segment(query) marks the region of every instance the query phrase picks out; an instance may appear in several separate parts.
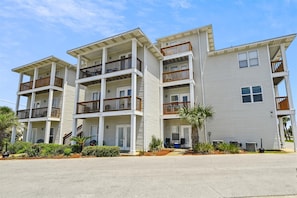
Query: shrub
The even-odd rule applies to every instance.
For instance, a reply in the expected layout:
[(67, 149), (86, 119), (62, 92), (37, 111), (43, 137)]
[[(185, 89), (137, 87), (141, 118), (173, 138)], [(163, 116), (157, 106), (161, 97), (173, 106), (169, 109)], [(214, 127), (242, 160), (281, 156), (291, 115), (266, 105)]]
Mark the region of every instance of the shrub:
[(149, 145), (150, 152), (151, 151), (157, 151), (161, 150), (162, 146), (162, 142), (159, 138), (158, 140), (153, 134), (152, 139)]
[(222, 143), (217, 146), (218, 150), (223, 152), (226, 153), (230, 153), (234, 154), (235, 153), (239, 153), (239, 149), (238, 146), (237, 146), (233, 144)]
[(205, 154), (210, 153), (215, 150), (214, 149), (214, 148), (212, 144), (208, 143), (199, 143), (195, 145), (194, 144), (193, 151), (197, 153), (201, 153)]
[(82, 149), (80, 145), (76, 144), (75, 145), (71, 145), (72, 153), (81, 153), (82, 151)]
[(105, 157), (114, 157), (119, 156), (120, 152), (120, 151), (119, 147), (113, 146), (86, 146), (82, 151), (82, 155), (84, 156), (88, 156)]
[(72, 154), (72, 150), (69, 146), (68, 148), (65, 148), (64, 151), (64, 155), (66, 156), (70, 156), (71, 152)]
[(32, 147), (32, 143), (26, 142), (18, 141), (13, 144), (9, 144), (8, 149), (8, 151), (12, 154), (16, 154), (25, 153)]

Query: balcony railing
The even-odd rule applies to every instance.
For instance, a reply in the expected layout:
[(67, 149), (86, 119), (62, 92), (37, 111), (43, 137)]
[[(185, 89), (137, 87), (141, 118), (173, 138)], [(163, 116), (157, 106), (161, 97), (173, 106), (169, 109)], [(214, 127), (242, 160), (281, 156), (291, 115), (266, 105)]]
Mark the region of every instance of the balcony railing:
[(281, 72), (285, 71), (284, 70), (283, 61), (281, 60), (279, 61), (272, 61), (271, 63), (272, 73)]
[(89, 101), (81, 102), (77, 103), (77, 114), (90, 113), (99, 112), (100, 110), (100, 100), (95, 100), (93, 101)]
[(275, 98), (276, 102), (276, 109), (279, 110), (288, 110), (290, 109), (289, 105), (288, 98), (287, 96), (283, 97), (277, 97)]
[[(105, 73), (109, 73), (118, 71), (123, 70), (130, 69), (132, 66), (132, 57), (128, 57), (128, 58), (121, 59), (105, 63)], [(102, 74), (102, 64), (98, 65), (92, 66), (89, 67), (80, 69), (80, 79), (83, 78), (100, 75)], [(136, 66), (139, 71), (141, 71), (142, 64), (141, 60), (137, 58), (137, 66)]]
[[(47, 117), (47, 112), (48, 108), (46, 107), (42, 108), (38, 108), (32, 109), (32, 114), (31, 118), (34, 118)], [(17, 115), (19, 119), (22, 119), (29, 118), (30, 110), (31, 109), (24, 109), (26, 110), (21, 110), (17, 111)], [(53, 107), (51, 113), (51, 117), (59, 118), (60, 116), (60, 108), (57, 108)]]
[(24, 109), (26, 110), (21, 110), (17, 111), (17, 117), (20, 119), (24, 119), (29, 118), (30, 110), (28, 109)]
[(189, 79), (189, 69), (187, 69), (183, 70), (175, 71), (163, 73), (163, 82), (168, 82), (180, 80)]
[[(127, 110), (131, 110), (131, 96), (128, 96), (124, 97), (114, 98), (104, 99), (104, 110), (105, 112), (110, 111), (118, 111)], [(142, 105), (141, 98), (137, 97), (136, 100), (136, 110), (141, 111)]]
[(191, 106), (190, 105), (190, 102), (188, 101), (186, 102), (175, 102), (163, 104), (163, 113), (166, 114), (178, 114), (180, 108), (187, 107)]
[(80, 69), (80, 79), (83, 78), (94, 76), (101, 75), (102, 73), (102, 64), (98, 64), (100, 65), (96, 65), (89, 67)]
[[(35, 88), (43, 87), (45, 86), (49, 86), (50, 84), (50, 77), (44, 77), (46, 78), (42, 78), (35, 81)], [(29, 90), (33, 88), (33, 81), (28, 82), (22, 83), (20, 85), (20, 91), (22, 91)], [(63, 79), (58, 77), (55, 77), (54, 85), (59, 87), (63, 87)]]
[(165, 56), (176, 54), (184, 52), (191, 51), (192, 49), (192, 47), (190, 42), (186, 42), (184, 43), (183, 43), (175, 45), (162, 48), (161, 49), (161, 53)]

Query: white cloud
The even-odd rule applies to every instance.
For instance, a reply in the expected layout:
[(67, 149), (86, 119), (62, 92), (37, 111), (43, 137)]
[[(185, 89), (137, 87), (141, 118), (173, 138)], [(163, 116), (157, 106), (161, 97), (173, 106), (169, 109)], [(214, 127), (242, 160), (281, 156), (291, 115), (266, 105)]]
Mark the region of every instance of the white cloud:
[[(67, 27), (75, 31), (93, 31), (100, 32), (100, 34), (104, 36), (108, 36), (123, 29), (123, 25), (125, 21), (125, 17), (119, 13), (126, 9), (126, 1), (124, 0), (112, 1), (112, 2), (101, 0), (93, 1), (83, 0), (85, 1), (65, 0), (62, 1), (58, 0), (29, 0), (25, 1), (21, 0), (15, 0), (13, 6), (6, 6), (2, 15), (2, 17), (16, 17), (15, 14), (19, 17), (25, 17), (31, 20), (35, 20), (40, 22), (44, 24), (49, 23), (55, 25), (62, 25)], [(8, 13), (15, 13), (13, 15)]]
[(184, 9), (189, 8), (191, 7), (191, 3), (187, 0), (170, 0), (169, 5), (173, 8), (182, 8)]

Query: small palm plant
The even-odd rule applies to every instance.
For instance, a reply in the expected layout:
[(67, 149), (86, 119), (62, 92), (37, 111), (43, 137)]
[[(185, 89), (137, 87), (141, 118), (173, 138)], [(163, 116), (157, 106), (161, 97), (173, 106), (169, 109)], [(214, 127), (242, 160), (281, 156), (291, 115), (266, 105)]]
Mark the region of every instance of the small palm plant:
[(152, 139), (149, 145), (150, 152), (151, 151), (155, 152), (156, 151), (160, 151), (162, 147), (162, 143), (161, 139), (157, 139), (153, 134)]
[(77, 137), (73, 137), (72, 136), (71, 141), (75, 141), (78, 146), (79, 144), (80, 150), (81, 151), (82, 151), (85, 143), (87, 140), (91, 138), (92, 137), (87, 137), (81, 136), (83, 137), (75, 136)]

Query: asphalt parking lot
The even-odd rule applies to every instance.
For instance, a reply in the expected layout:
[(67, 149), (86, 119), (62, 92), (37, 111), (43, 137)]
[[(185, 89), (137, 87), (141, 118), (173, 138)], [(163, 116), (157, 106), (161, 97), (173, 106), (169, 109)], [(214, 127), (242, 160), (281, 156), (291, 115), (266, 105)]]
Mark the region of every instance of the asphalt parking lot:
[(20, 197), (24, 198), (59, 197), (91, 198), (96, 197), (138, 197), (152, 197), (169, 198), (182, 197), (205, 197), (209, 198), (230, 197), (269, 197), (273, 196), (282, 197), (297, 197), (297, 154), (292, 153), (288, 154), (248, 154), (226, 155), (184, 156), (142, 157), (89, 158), (67, 159), (16, 160), (0, 160), (0, 198)]

